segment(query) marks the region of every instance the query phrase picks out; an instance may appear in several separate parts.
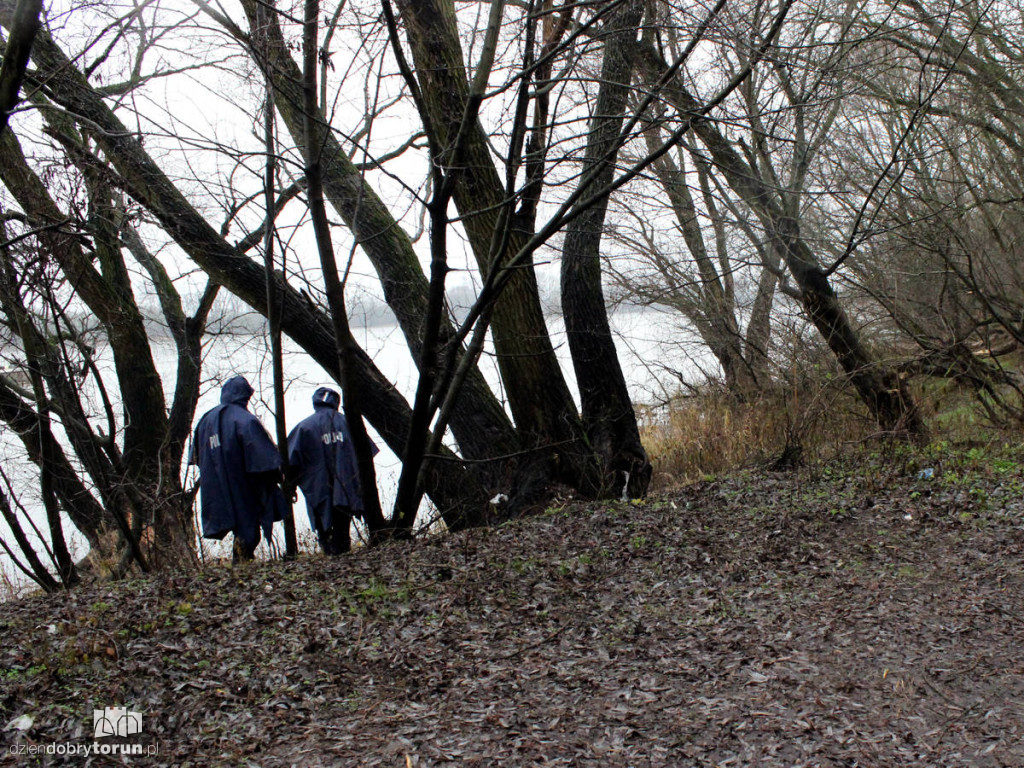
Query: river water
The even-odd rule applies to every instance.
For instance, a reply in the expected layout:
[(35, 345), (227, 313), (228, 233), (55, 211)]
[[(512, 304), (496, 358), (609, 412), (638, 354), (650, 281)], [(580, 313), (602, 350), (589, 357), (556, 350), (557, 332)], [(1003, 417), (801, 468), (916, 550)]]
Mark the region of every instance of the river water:
[[(619, 311), (611, 315), (620, 356), (634, 402), (659, 402), (675, 389), (679, 381), (671, 371), (683, 371), (696, 376), (701, 367), (679, 342), (679, 330), (663, 315), (649, 311)], [(203, 366), (203, 388), (196, 414), (201, 414), (218, 403), (221, 384), (233, 375), (244, 374), (256, 390), (249, 407), (273, 433), (273, 373), (267, 337), (256, 332), (224, 333), (210, 339), (206, 345)], [(378, 367), (410, 399), (415, 386), (415, 368), (405, 346), (401, 332), (394, 324), (377, 324), (353, 330)], [(289, 428), (312, 412), (311, 397), (317, 386), (336, 386), (318, 365), (287, 339), (285, 343), (286, 418)], [(27, 532), (32, 522), (43, 531), (46, 525), (38, 495), (38, 478), (34, 467), (27, 461), (18, 440), (6, 432), (0, 436), (0, 459), (11, 478), (29, 521), (22, 521)], [(397, 458), (380, 439), (373, 435), (381, 450), (375, 461), (382, 504), (386, 512), (393, 505), (400, 466)], [(163, 379), (168, 402), (173, 392), (176, 350), (170, 340), (155, 341), (151, 348)], [(547, 322), (572, 390), (576, 390), (562, 320), (553, 316)], [(26, 582), (5, 551), (0, 553), (0, 580), (7, 582), (8, 592), (21, 590)], [(301, 497), (294, 510), (301, 547), (311, 550), (316, 547)], [(231, 536), (224, 542), (200, 542), (204, 558), (226, 557)], [(87, 551), (82, 538), (65, 517), (65, 524), (73, 554), (80, 557)], [(484, 354), (481, 364), (485, 376), (502, 394), (492, 356)], [(258, 556), (268, 556), (282, 546), (283, 532), (278, 524), (273, 545), (261, 544)], [(111, 360), (100, 350), (100, 368), (113, 376)], [(197, 481), (196, 468), (182, 468), (187, 486)], [(0, 520), (0, 537), (13, 544), (5, 523)]]

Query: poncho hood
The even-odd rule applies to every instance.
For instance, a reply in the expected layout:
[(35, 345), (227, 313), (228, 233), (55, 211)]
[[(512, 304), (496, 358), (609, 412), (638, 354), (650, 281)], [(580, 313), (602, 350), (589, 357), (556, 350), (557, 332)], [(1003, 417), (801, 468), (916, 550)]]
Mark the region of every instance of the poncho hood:
[(248, 402), (254, 391), (249, 383), (244, 376), (239, 375), (229, 380), (222, 389), (221, 398), (221, 404), (234, 404), (246, 407)]
[(334, 410), (338, 410), (340, 403), (340, 396), (338, 392), (326, 387), (321, 387), (316, 390), (313, 396), (313, 404), (315, 408), (320, 408), (325, 407)]

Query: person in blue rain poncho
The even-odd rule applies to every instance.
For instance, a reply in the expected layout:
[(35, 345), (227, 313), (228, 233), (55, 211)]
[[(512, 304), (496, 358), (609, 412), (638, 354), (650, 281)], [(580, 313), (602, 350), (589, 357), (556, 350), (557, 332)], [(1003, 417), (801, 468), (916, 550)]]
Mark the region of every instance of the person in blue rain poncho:
[(260, 531), (271, 541), (273, 522), (283, 519), (285, 500), (280, 487), (282, 459), (278, 450), (259, 420), (246, 409), (254, 390), (243, 376), (235, 376), (223, 386), (220, 404), (202, 416), (196, 427), (188, 462), (199, 466), (200, 474), (201, 516), (203, 537), (221, 540), (231, 531), (234, 535), (233, 562), (252, 559), (260, 540)]
[[(321, 386), (313, 395), (314, 413), (298, 424), (288, 436), (288, 461), (293, 480), (302, 491), (311, 525), (325, 554), (334, 555), (349, 551), (351, 546), (350, 523), (353, 515), (360, 516), (364, 508), (359, 487), (356, 457), (345, 417), (339, 412), (340, 396), (336, 391)], [(379, 451), (371, 442), (374, 455)]]

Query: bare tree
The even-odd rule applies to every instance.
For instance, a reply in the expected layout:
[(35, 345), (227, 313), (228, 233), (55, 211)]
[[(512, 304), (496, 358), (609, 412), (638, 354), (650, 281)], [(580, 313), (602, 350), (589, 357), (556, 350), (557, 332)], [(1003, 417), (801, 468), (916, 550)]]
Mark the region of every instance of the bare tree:
[[(848, 69), (848, 56), (858, 39), (848, 35), (857, 6), (851, 4), (837, 19), (821, 14), (814, 5), (807, 8), (808, 17), (790, 20), (788, 37), (770, 53), (773, 66), (758, 69), (759, 77), (747, 79), (742, 89), (743, 122), (748, 136), (733, 137), (720, 124), (699, 116), (706, 103), (681, 76), (671, 74), (664, 52), (655, 43), (640, 47), (648, 83), (670, 78), (666, 92), (667, 101), (677, 110), (678, 120), (690, 123), (709, 161), (756, 216), (769, 247), (780, 256), (791, 277), (805, 313), (831, 349), (873, 417), (883, 429), (919, 434), (924, 429), (914, 401), (895, 368), (883, 364), (851, 319), (829, 279), (846, 258), (829, 259), (813, 246), (817, 242), (803, 205), (810, 170), (841, 100), (843, 76)], [(745, 67), (751, 51), (759, 50), (765, 37), (763, 26), (774, 22), (766, 7), (757, 3), (732, 21), (725, 39), (731, 41), (726, 60)], [(856, 242), (856, 220), (849, 241)]]
[(1023, 76), (1020, 36), (1006, 22), (1015, 11), (1003, 3), (969, 3), (947, 8), (905, 1), (876, 30), (870, 52), (888, 63), (883, 75), (864, 79), (862, 104), (875, 104), (874, 128), (851, 136), (850, 166), (867, 178), (879, 172), (864, 161), (875, 156), (886, 160), (895, 179), (883, 202), (865, 222), (865, 229), (877, 232), (867, 256), (853, 265), (859, 288), (885, 309), (894, 335), (917, 348), (913, 354), (904, 349), (902, 366), (907, 373), (954, 378), (971, 386), (994, 421), (1019, 420), (1023, 414), (1020, 378), (998, 360), (1024, 340), (1021, 334), (1020, 207), (1024, 183), (1020, 170), (1024, 112), (1018, 93)]
[[(421, 493), (427, 492), (451, 529), (484, 521), (496, 514), (487, 500), (503, 493), (513, 498), (498, 515), (517, 514), (544, 500), (558, 482), (589, 496), (645, 492), (649, 471), (605, 316), (599, 257), (607, 199), (681, 141), (692, 125), (667, 133), (660, 144), (622, 168), (618, 152), (641, 134), (654, 95), (628, 99), (636, 57), (629, 54), (647, 8), (641, 3), (486, 5), (488, 22), (480, 32), (462, 22), (452, 1), (399, 2), (381, 21), (346, 3), (318, 35), (318, 3), (310, 2), (297, 17), (285, 9), (242, 0), (243, 22), (200, 0), (196, 17), (227, 38), (263, 81), (251, 103), (263, 103), (270, 89), (282, 130), (268, 143), (266, 126), (231, 149), (223, 142), (215, 150), (231, 154), (231, 202), (217, 201), (243, 235), (233, 243), (207, 220), (204, 190), (215, 188), (208, 174), (195, 174), (190, 185), (175, 175), (195, 159), (177, 148), (162, 168), (148, 151), (153, 127), (119, 100), (153, 81), (130, 58), (124, 84), (113, 88), (95, 83), (102, 63), (115, 72), (119, 40), (153, 21), (135, 9), (83, 45), (88, 53), (69, 55), (47, 29), (37, 35), (27, 82), (36, 95), (34, 103), (63, 154), (82, 176), (94, 211), (69, 234), (53, 224), (70, 216), (45, 188), (12, 173), (4, 178), (39, 241), (67, 278), (69, 295), (86, 304), (126, 358), (136, 346), (144, 364), (133, 381), (119, 381), (126, 411), (138, 407), (156, 414), (142, 431), (134, 414), (118, 432), (141, 478), (150, 483), (152, 447), (173, 445), (183, 420), (161, 400), (160, 382), (143, 358), (144, 327), (132, 307), (123, 256), (130, 253), (158, 287), (168, 317), (182, 323), (167, 266), (144, 249), (135, 223), (144, 219), (148, 232), (259, 312), (280, 318), (280, 328), (342, 384), (353, 423), (359, 409), (405, 463), (401, 499), (391, 522), (371, 510), (370, 528), (411, 530)], [(422, 375), (412, 408), (347, 332), (345, 277), (359, 258), (370, 262)], [(400, 97), (411, 99), (419, 124), (382, 152), (372, 142), (377, 110), (353, 131), (334, 108), (351, 63), (334, 79), (331, 36), (348, 21), (370, 54), (374, 75), (362, 79), (410, 119)], [(562, 232), (563, 299), (583, 413), (579, 413), (557, 360), (541, 307), (534, 258)], [(431, 270), (428, 280), (399, 206), (388, 205), (384, 190), (401, 175), (389, 173), (389, 159), (417, 143), (420, 135), (432, 170), (427, 198), (416, 181), (401, 184), (403, 198), (422, 206), (430, 220)], [(294, 269), (270, 270), (248, 253), (262, 242), (266, 259), (277, 220), (313, 222), (321, 270), (315, 275), (298, 261)], [(463, 236), (481, 289), (468, 315), (457, 322), (445, 302), (445, 278), (452, 268), (452, 240)], [(699, 117), (740, 85), (770, 46), (775, 24), (756, 53), (722, 87)], [(504, 404), (476, 366), (488, 340), (493, 344)], [(273, 154), (294, 173), (289, 188), (270, 190), (266, 158)], [(667, 83), (697, 47), (706, 24), (668, 67)], [(14, 0), (0, 0), (0, 23), (10, 24)], [(210, 304), (204, 302), (187, 331), (200, 331)], [(299, 30), (305, 34), (300, 67), (291, 42)], [(336, 240), (351, 246), (348, 264), (335, 256)], [(402, 74), (400, 93), (394, 92), (390, 73)], [(155, 26), (172, 35), (175, 24), (164, 21)], [(8, 167), (34, 169), (25, 157)], [(258, 216), (249, 201), (266, 200)], [(722, 3), (705, 16), (709, 25)]]
[[(769, 354), (772, 312), (778, 280), (778, 257), (763, 244), (760, 232), (750, 225), (751, 213), (720, 185), (700, 152), (690, 153), (681, 146), (676, 153), (662, 157), (654, 165), (651, 189), (641, 193), (639, 186), (619, 199), (623, 217), (612, 236), (625, 253), (615, 262), (614, 277), (621, 300), (629, 303), (664, 308), (692, 327), (717, 361), (727, 390), (741, 400), (755, 399), (771, 385)], [(648, 145), (658, 142), (663, 131), (657, 121), (649, 121), (645, 134)]]
[[(76, 573), (63, 544), (59, 511), (66, 512), (100, 559), (114, 557), (113, 572), (192, 561), (194, 542), (190, 496), (182, 486), (180, 468), (199, 392), (200, 344), (216, 288), (208, 288), (193, 316), (187, 315), (170, 274), (147, 248), (138, 230), (143, 216), (112, 185), (107, 163), (87, 132), (52, 102), (33, 77), (28, 102), (36, 109), (55, 148), (48, 165), (25, 155), (16, 127), (0, 136), (0, 177), (10, 197), (2, 262), (0, 305), (14, 350), (21, 350), (14, 361), (27, 375), (31, 387), (20, 387), (14, 377), (0, 380), (0, 417), (20, 439), (29, 458), (39, 467), (42, 501), (52, 533), (52, 546), (63, 582), (73, 581)], [(174, 398), (168, 401), (149, 345), (155, 325), (143, 312), (134, 294), (137, 280), (144, 280), (159, 300), (164, 320), (178, 352)], [(113, 371), (99, 364), (100, 347), (108, 347)]]

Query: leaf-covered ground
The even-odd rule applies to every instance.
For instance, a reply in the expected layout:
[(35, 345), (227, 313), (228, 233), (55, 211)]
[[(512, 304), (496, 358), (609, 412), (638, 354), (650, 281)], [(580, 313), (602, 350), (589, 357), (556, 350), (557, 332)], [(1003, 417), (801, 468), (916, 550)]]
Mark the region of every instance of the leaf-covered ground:
[(558, 505), (542, 515), (493, 529), (361, 552), (332, 561), (317, 557), (84, 589), (66, 595), (27, 599), (2, 605), (0, 714), (7, 764), (111, 764), (110, 756), (28, 755), (51, 745), (90, 745), (93, 709), (120, 704), (143, 713), (143, 734), (123, 741), (142, 744), (159, 754), (118, 758), (129, 765), (466, 766), (1023, 766), (1024, 751), (1024, 484), (1019, 466), (1006, 460), (971, 469), (938, 469), (931, 480), (917, 479), (916, 471), (811, 469), (785, 474), (746, 472), (634, 504)]

